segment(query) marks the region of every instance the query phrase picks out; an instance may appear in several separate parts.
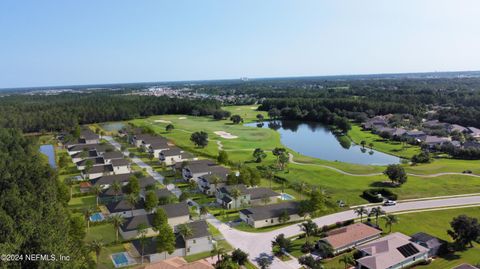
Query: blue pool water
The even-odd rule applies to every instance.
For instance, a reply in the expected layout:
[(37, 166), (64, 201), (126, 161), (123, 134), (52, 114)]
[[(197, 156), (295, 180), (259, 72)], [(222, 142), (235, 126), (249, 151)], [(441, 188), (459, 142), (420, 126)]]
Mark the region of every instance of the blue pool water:
[(105, 218), (102, 213), (96, 213), (90, 216), (90, 221), (95, 222), (103, 221)]
[(284, 200), (288, 200), (286, 201), (290, 200), (294, 200), (294, 197), (286, 193), (282, 193), (281, 195), (281, 199)]
[(49, 144), (47, 145), (41, 145), (40, 148), (40, 152), (48, 157), (48, 161), (50, 165), (52, 168), (56, 168), (55, 155), (54, 146)]
[(120, 267), (125, 266), (129, 264), (129, 261), (125, 253), (122, 252), (122, 253), (111, 254), (113, 255), (111, 257), (113, 261), (115, 267)]

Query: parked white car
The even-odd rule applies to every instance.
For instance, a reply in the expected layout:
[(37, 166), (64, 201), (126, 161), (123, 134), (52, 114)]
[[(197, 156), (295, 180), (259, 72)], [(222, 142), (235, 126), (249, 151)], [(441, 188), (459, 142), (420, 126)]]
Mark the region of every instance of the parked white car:
[(397, 204), (396, 201), (391, 200), (387, 200), (382, 204), (385, 206), (393, 206)]

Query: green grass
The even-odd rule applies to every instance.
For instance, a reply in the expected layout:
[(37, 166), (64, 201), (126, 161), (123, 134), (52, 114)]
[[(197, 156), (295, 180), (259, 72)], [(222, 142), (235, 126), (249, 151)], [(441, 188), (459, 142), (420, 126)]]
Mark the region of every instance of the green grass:
[(80, 210), (88, 208), (92, 208), (92, 209), (96, 208), (96, 197), (93, 195), (89, 195), (91, 196), (74, 197), (70, 200), (68, 204), (69, 208), (74, 209)]
[(297, 223), (299, 223), (302, 221), (299, 221), (295, 222), (290, 222), (276, 225), (258, 228), (254, 228), (251, 226), (243, 222), (233, 227), (238, 230), (247, 232), (251, 232), (256, 233), (254, 232), (260, 233), (272, 231), (288, 226), (293, 225)]
[(363, 131), (361, 127), (356, 124), (352, 124), (352, 129), (348, 133), (348, 135), (354, 143), (359, 144), (363, 141), (368, 145), (373, 142), (373, 149), (393, 155), (409, 159), (414, 155), (420, 153), (421, 150), (419, 146), (414, 146), (406, 144), (405, 145), (400, 142), (388, 140), (381, 137), (368, 131)]
[(257, 111), (258, 106), (260, 105), (249, 105), (247, 106), (227, 106), (222, 108), (225, 110), (231, 112), (232, 115), (238, 114), (239, 115), (243, 118), (245, 122), (250, 122), (257, 121), (257, 120), (256, 116), (259, 114), (263, 115), (265, 119), (268, 119), (268, 115), (266, 111)]
[[(114, 243), (116, 238), (115, 237), (115, 231), (112, 224), (108, 223), (99, 225), (93, 226), (91, 226), (88, 231), (85, 238), (85, 241), (90, 242), (96, 240), (101, 240), (106, 244)], [(119, 241), (123, 240), (122, 239), (120, 235), (119, 236)]]
[[(112, 254), (125, 251), (125, 249), (122, 244), (116, 244), (118, 245), (109, 246), (105, 247), (101, 252), (99, 258), (99, 263), (97, 268), (102, 269), (111, 269), (115, 268), (113, 263), (110, 257)], [(91, 255), (95, 256), (94, 254)]]
[(210, 251), (205, 251), (207, 252), (203, 252), (186, 256), (184, 257), (187, 262), (191, 262), (199, 260), (206, 258), (213, 256), (212, 255)]

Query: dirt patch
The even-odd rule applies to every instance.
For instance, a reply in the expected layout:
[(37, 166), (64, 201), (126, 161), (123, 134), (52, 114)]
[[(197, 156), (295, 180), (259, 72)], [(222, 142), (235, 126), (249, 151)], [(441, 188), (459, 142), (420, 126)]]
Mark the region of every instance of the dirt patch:
[(230, 133), (223, 131), (215, 131), (214, 133), (219, 136), (226, 139), (235, 139), (239, 137), (234, 135), (233, 135)]

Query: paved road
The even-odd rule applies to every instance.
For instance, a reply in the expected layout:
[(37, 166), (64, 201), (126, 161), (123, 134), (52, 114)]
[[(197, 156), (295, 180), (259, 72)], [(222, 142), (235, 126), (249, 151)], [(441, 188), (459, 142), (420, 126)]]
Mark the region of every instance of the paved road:
[[(155, 171), (154, 171), (152, 167), (144, 162), (140, 159), (136, 157), (130, 159), (135, 163), (141, 168), (146, 169), (147, 173), (154, 178), (154, 179), (163, 184), (164, 178), (162, 175)], [(121, 151), (121, 145), (117, 142), (110, 136), (101, 136), (106, 140), (114, 147), (118, 150)], [(125, 155), (123, 156), (129, 157), (130, 153), (128, 150), (121, 152)]]
[[(249, 258), (254, 262), (256, 258), (263, 254), (271, 255), (271, 242), (276, 235), (283, 233), (287, 237), (293, 236), (301, 233), (299, 226), (295, 224), (269, 232), (259, 233), (253, 233), (243, 232), (232, 228), (213, 217), (209, 215), (208, 221), (218, 228), (228, 242), (235, 248), (239, 248), (249, 253)], [(384, 211), (388, 213), (393, 213), (403, 211), (411, 211), (436, 208), (478, 204), (480, 207), (480, 195), (478, 196), (458, 197), (452, 198), (429, 200), (406, 202), (400, 203), (395, 206), (383, 207)], [(313, 219), (314, 221), (320, 227), (333, 224), (337, 222), (357, 218), (353, 210), (349, 210)], [(301, 267), (296, 260), (287, 262), (283, 262), (275, 258), (271, 267), (277, 269), (288, 269)]]

